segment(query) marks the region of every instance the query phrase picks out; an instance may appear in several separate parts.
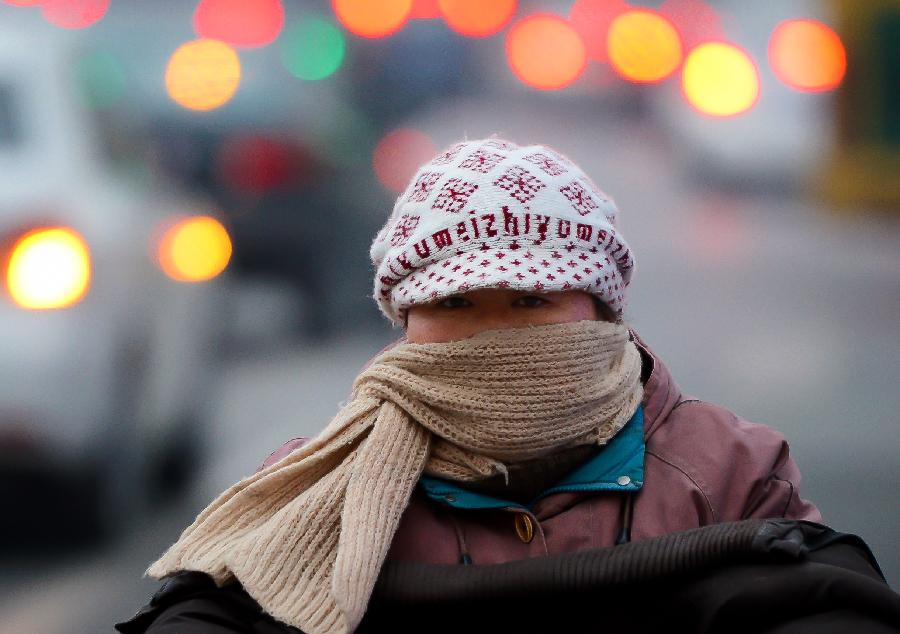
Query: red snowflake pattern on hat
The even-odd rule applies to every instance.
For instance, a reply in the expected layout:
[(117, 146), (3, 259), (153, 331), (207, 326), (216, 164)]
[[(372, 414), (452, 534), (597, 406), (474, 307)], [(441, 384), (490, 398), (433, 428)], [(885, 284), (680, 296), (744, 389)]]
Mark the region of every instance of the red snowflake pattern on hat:
[(488, 172), (506, 157), (497, 153), (487, 151), (483, 149), (479, 149), (468, 156), (458, 167), (470, 169), (477, 172), (484, 173)]
[(540, 153), (534, 153), (524, 156), (524, 159), (536, 165), (547, 174), (551, 176), (557, 176), (568, 171), (552, 158), (546, 154)]
[(420, 202), (426, 199), (434, 186), (441, 176), (441, 172), (425, 172), (417, 179), (407, 200)]
[(470, 196), (478, 187), (478, 185), (458, 178), (452, 178), (441, 189), (432, 206), (433, 209), (440, 209), (450, 213), (455, 213), (461, 210)]
[(413, 232), (419, 223), (420, 217), (416, 215), (403, 214), (398, 220), (390, 241), (391, 245), (395, 246), (399, 246), (407, 242)]
[(537, 192), (544, 188), (545, 184), (529, 172), (523, 168), (518, 166), (514, 166), (507, 169), (493, 184), (508, 191), (512, 197), (520, 202), (524, 203), (534, 198)]
[(572, 205), (580, 215), (585, 216), (598, 208), (598, 205), (584, 187), (577, 181), (573, 181), (558, 190), (572, 203)]
[(446, 164), (453, 160), (460, 151), (466, 144), (464, 143), (460, 143), (453, 146), (446, 151), (434, 158), (430, 163), (434, 165), (441, 165)]

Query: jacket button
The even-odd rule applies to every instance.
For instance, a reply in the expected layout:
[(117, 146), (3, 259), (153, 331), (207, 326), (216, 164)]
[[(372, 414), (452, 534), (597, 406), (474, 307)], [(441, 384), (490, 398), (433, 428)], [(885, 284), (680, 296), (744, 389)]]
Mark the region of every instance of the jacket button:
[(530, 543), (534, 536), (534, 528), (531, 518), (526, 514), (520, 513), (515, 516), (514, 524), (516, 532), (520, 540), (524, 543)]
[(630, 477), (626, 475), (622, 475), (617, 478), (617, 483), (621, 486), (626, 486), (631, 483), (631, 479)]

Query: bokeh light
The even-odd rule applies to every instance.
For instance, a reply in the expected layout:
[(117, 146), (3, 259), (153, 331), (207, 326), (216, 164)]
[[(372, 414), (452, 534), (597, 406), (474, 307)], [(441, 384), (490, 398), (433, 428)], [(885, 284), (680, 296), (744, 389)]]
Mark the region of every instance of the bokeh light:
[(345, 42), (342, 32), (331, 23), (325, 20), (313, 17), (304, 19), (293, 26), (286, 32), (281, 41), (281, 55), (283, 64), (291, 74), (300, 79), (309, 80), (319, 80), (332, 75), (342, 64), (345, 54)]
[(45, 19), (52, 24), (62, 28), (71, 29), (85, 28), (99, 21), (106, 13), (110, 4), (110, 0), (44, 0), (40, 5)]
[(39, 5), (46, 0), (2, 0), (2, 2), (15, 6), (32, 6)]
[(185, 43), (174, 52), (169, 61), (165, 76), (165, 83), (169, 96), (177, 103), (188, 109), (199, 110), (210, 110), (221, 106), (229, 101), (239, 85), (241, 74), (240, 62), (235, 51), (226, 43), (216, 40), (201, 39)]
[(669, 19), (679, 33), (683, 49), (689, 50), (706, 41), (721, 40), (725, 37), (720, 17), (716, 10), (704, 0), (665, 0), (657, 9), (658, 13)]
[(701, 113), (722, 117), (737, 115), (750, 109), (757, 101), (759, 94), (759, 78), (757, 70), (753, 62), (747, 54), (736, 46), (723, 42), (711, 42), (699, 45), (689, 53), (685, 61), (682, 73), (682, 90), (689, 103)]
[(126, 75), (121, 63), (117, 57), (106, 51), (92, 51), (85, 54), (78, 59), (76, 65), (76, 73), (85, 101), (89, 107), (101, 109), (113, 106), (121, 100), (125, 91)]
[(413, 0), (412, 10), (411, 8), (410, 18), (415, 19), (427, 19), (440, 18), (442, 14), (439, 4), (439, 0)]
[(284, 11), (281, 0), (201, 0), (194, 13), (193, 20), (194, 29), (200, 38), (217, 39), (237, 47), (250, 48), (268, 45), (278, 37), (284, 23)]
[(563, 88), (578, 79), (584, 71), (587, 61), (586, 48), (579, 34), (566, 20), (554, 15), (538, 14), (518, 21), (509, 31), (506, 41), (506, 55), (512, 70), (521, 81), (532, 87), (548, 90)]
[(587, 50), (587, 54), (590, 59), (605, 63), (608, 59), (607, 46), (607, 36), (610, 25), (615, 18), (629, 9), (629, 5), (623, 0), (576, 0), (569, 11), (569, 20), (572, 25), (581, 36)]
[(57, 227), (36, 230), (25, 235), (13, 246), (6, 272), (7, 289), (15, 303), (26, 309), (49, 309), (62, 308), (73, 305), (83, 298), (89, 287), (91, 275), (91, 263), (89, 250), (83, 238), (76, 232), (68, 228)]
[(410, 16), (412, 8), (412, 0), (332, 0), (332, 6), (335, 14), (343, 26), (356, 35), (369, 38), (379, 38), (389, 36), (402, 28)]
[(661, 81), (672, 74), (678, 67), (682, 60), (682, 47), (678, 32), (669, 20), (656, 12), (635, 8), (617, 16), (610, 25), (607, 40), (609, 61), (613, 68), (624, 78), (634, 82), (649, 83)]
[(451, 29), (463, 35), (471, 37), (485, 37), (498, 32), (509, 22), (517, 8), (517, 0), (491, 0), (487, 2), (483, 0), (439, 0), (439, 7), (446, 22)]
[(437, 149), (432, 139), (425, 134), (417, 130), (405, 128), (400, 128), (387, 134), (377, 144), (373, 153), (373, 167), (377, 177), (386, 188), (395, 193), (401, 193), (407, 186), (409, 181), (419, 166), (435, 156)]
[(292, 184), (297, 184), (308, 180), (312, 165), (312, 159), (308, 153), (285, 142), (265, 135), (253, 133), (242, 133), (228, 138), (219, 148), (216, 154), (215, 165), (217, 178), (230, 189), (236, 191), (257, 194)]
[(789, 20), (779, 24), (774, 30), (769, 42), (768, 55), (771, 66), (776, 76), (787, 85), (798, 90), (812, 92), (832, 90), (839, 85), (846, 71), (846, 52), (839, 36), (825, 24), (812, 20)]
[(198, 216), (180, 220), (171, 225), (163, 234), (159, 242), (157, 251), (159, 265), (168, 276), (177, 281), (188, 282), (199, 282), (214, 278), (226, 268), (232, 253), (232, 244), (227, 231), (219, 221), (209, 216)]

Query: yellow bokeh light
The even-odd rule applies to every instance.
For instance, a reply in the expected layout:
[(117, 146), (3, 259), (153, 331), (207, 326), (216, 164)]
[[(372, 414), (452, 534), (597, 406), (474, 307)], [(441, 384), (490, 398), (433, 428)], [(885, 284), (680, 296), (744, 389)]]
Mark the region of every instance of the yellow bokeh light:
[(80, 301), (86, 293), (90, 284), (91, 266), (89, 250), (83, 238), (73, 230), (65, 228), (50, 228), (32, 231), (19, 240), (13, 247), (6, 271), (7, 288), (13, 300), (21, 307), (31, 309), (52, 309), (68, 307)]
[(682, 61), (682, 46), (678, 32), (669, 20), (659, 14), (648, 10), (636, 9), (624, 12), (615, 18), (610, 25), (607, 37), (607, 49), (610, 65), (623, 77), (633, 82), (648, 83), (661, 81), (673, 73)]
[(708, 42), (693, 49), (687, 56), (682, 73), (682, 90), (689, 103), (701, 113), (723, 117), (737, 115), (750, 109), (757, 101), (759, 94), (759, 76), (754, 63), (746, 53), (737, 47), (723, 42)]
[(159, 264), (165, 273), (174, 280), (186, 282), (197, 282), (211, 279), (219, 275), (226, 267), (232, 255), (232, 244), (229, 236), (223, 225), (215, 219), (207, 216), (199, 216), (181, 220), (170, 226), (161, 237), (157, 251)]
[(181, 45), (170, 58), (165, 75), (165, 83), (169, 96), (177, 103), (188, 109), (204, 111), (220, 107), (231, 99), (239, 84), (241, 76), (241, 68), (238, 56), (233, 48), (221, 41), (208, 39), (199, 39)]

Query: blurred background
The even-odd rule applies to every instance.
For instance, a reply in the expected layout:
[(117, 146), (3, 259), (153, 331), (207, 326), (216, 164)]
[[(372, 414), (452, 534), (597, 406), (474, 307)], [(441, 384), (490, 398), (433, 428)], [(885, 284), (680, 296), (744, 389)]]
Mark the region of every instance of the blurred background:
[(100, 632), (133, 614), (159, 584), (140, 575), (209, 501), (291, 437), (314, 435), (337, 410), (362, 364), (397, 335), (374, 308), (368, 248), (414, 168), (455, 140), (498, 134), (521, 144), (547, 143), (576, 161), (619, 203), (622, 229), (638, 260), (627, 318), (670, 368), (683, 390), (784, 432), (804, 476), (800, 494), (818, 504), (828, 525), (866, 538), (892, 584), (900, 580), (900, 388), (900, 1), (888, 0), (743, 2), (739, 0), (171, 0), (1, 0), (0, 5), (0, 268), (0, 502), (4, 508), (0, 552), (0, 632)]

